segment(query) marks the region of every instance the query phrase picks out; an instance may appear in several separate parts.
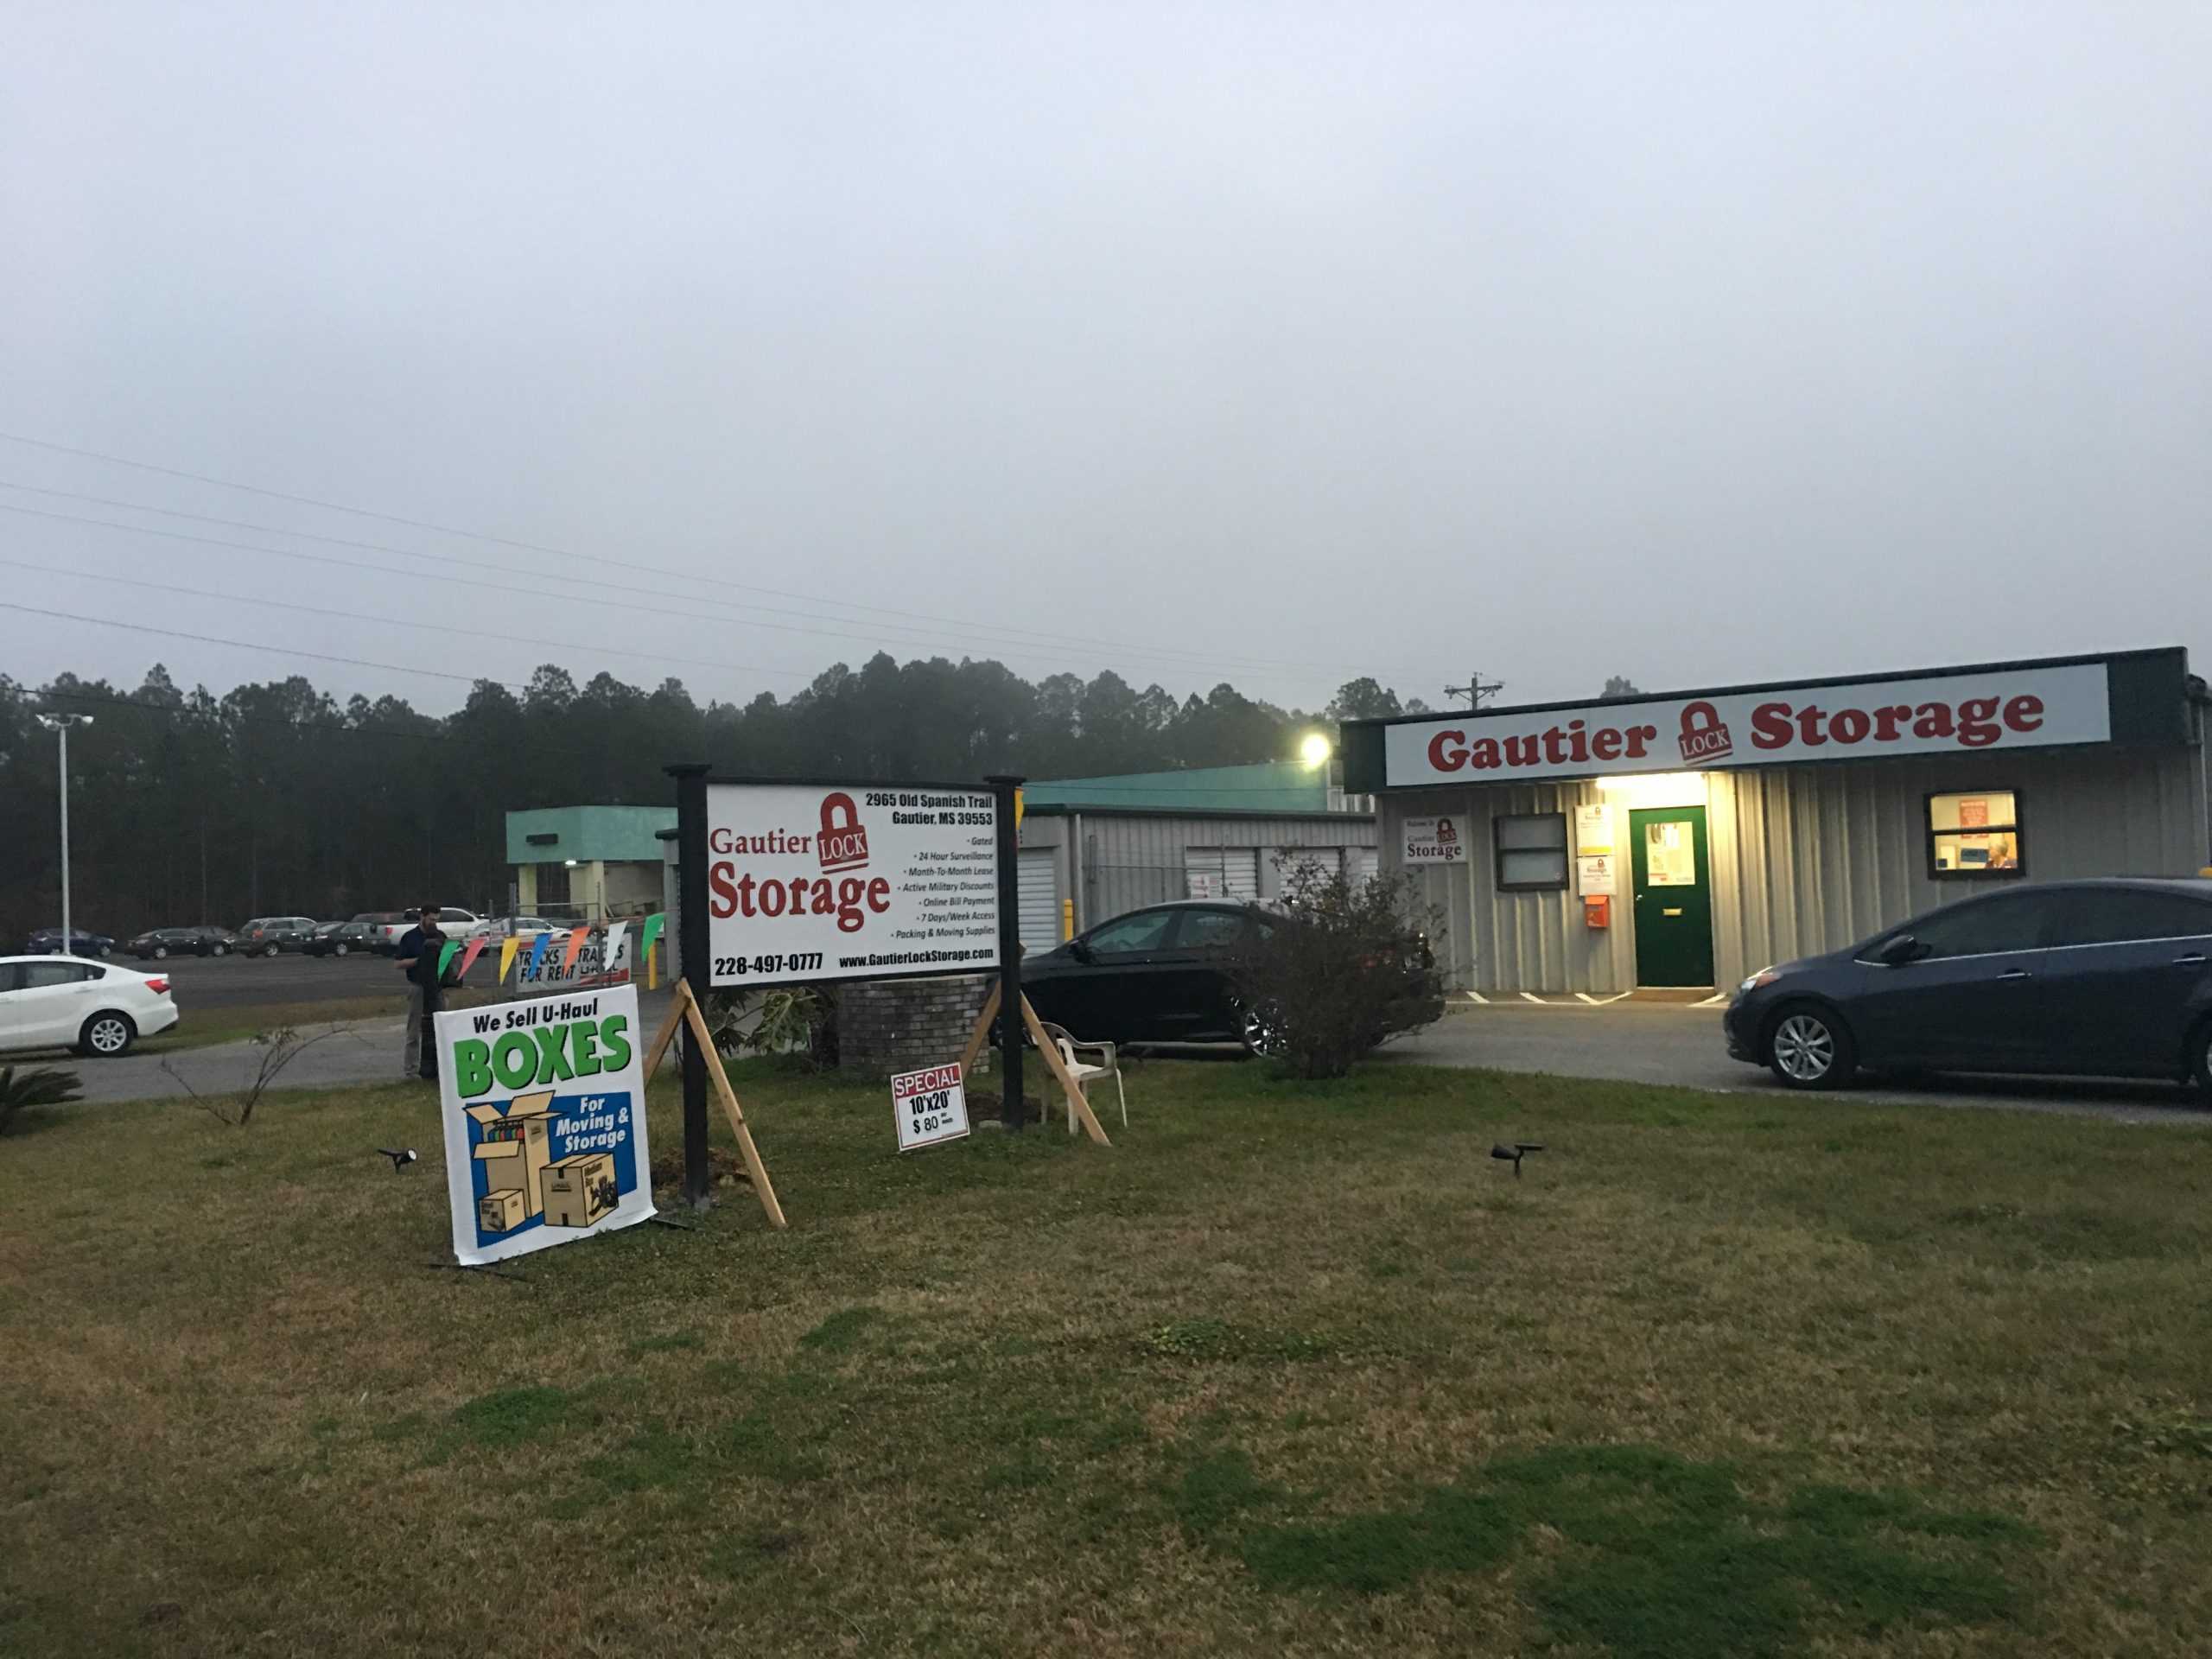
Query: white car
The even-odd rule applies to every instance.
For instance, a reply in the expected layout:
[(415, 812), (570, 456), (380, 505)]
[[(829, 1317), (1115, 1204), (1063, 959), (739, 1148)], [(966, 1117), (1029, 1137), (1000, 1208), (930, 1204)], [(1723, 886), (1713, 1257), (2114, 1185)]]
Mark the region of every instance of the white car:
[(509, 937), (531, 937), (538, 933), (558, 931), (554, 924), (542, 918), (534, 916), (509, 916), (484, 918), (470, 929), (466, 936), (470, 938), (499, 939)]
[(139, 1037), (152, 1035), (176, 1025), (180, 1016), (167, 978), (106, 963), (51, 956), (0, 957), (0, 1052), (67, 1046), (89, 1058), (112, 1058), (124, 1054)]
[[(461, 908), (448, 906), (439, 911), (435, 923), (442, 934), (450, 939), (464, 939), (480, 926), (481, 920), (474, 913)], [(401, 913), (403, 919), (379, 926), (382, 947), (387, 950), (395, 950), (403, 938), (415, 927), (420, 912), (411, 909)]]

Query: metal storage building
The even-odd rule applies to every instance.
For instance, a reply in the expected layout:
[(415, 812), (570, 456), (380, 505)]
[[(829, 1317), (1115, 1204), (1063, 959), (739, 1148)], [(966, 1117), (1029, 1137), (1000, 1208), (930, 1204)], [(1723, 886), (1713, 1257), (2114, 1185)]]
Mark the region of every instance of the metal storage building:
[(1849, 945), (1894, 922), (1996, 881), (2116, 874), (2194, 874), (2212, 862), (2212, 791), (2203, 741), (2208, 693), (2180, 647), (1348, 723), (1343, 738), (1346, 786), (1376, 793), (1384, 868), (1414, 872), (1421, 898), (1443, 916), (1443, 960), (1455, 988), (1476, 992), (1618, 994), (1649, 987), (1726, 987), (1769, 963)]
[(1272, 763), (1032, 783), (1025, 790), (1019, 884), (1022, 941), (1027, 950), (1043, 950), (1099, 922), (1145, 905), (1191, 897), (1267, 899), (1281, 888), (1276, 855), (1287, 853), (1329, 863), (1357, 877), (1375, 873), (1379, 857), (1376, 821), (1372, 810), (1330, 781), (1327, 768)]

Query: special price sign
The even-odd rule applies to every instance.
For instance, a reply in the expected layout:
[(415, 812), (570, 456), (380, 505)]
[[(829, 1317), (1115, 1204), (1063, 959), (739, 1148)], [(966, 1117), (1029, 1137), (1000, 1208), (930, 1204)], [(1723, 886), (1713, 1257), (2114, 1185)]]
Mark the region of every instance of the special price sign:
[(995, 800), (989, 791), (942, 786), (730, 785), (708, 786), (708, 903), (712, 985), (718, 987), (984, 971), (998, 964), (998, 912)]
[(966, 1111), (962, 1067), (956, 1064), (894, 1074), (890, 1081), (900, 1153), (969, 1135), (969, 1127)]

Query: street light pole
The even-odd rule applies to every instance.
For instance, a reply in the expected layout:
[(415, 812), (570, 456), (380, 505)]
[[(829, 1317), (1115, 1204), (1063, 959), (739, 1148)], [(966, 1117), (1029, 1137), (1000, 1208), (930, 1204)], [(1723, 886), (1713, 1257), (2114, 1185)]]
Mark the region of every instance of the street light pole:
[(67, 733), (73, 725), (93, 725), (93, 717), (86, 715), (41, 715), (37, 716), (41, 725), (58, 734), (60, 785), (60, 879), (61, 908), (61, 954), (74, 955), (71, 907), (70, 848), (68, 807)]

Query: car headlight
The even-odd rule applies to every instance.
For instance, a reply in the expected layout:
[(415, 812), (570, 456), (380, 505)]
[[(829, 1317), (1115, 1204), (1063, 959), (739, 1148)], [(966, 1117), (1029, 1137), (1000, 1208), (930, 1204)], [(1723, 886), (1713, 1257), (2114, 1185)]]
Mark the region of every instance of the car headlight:
[(1738, 987), (1738, 995), (1745, 995), (1777, 981), (1781, 976), (1777, 968), (1770, 966), (1745, 979)]

